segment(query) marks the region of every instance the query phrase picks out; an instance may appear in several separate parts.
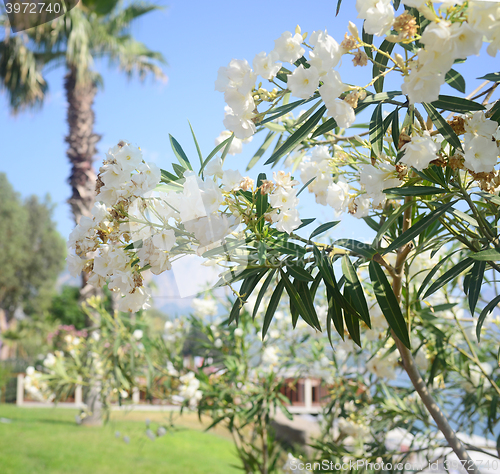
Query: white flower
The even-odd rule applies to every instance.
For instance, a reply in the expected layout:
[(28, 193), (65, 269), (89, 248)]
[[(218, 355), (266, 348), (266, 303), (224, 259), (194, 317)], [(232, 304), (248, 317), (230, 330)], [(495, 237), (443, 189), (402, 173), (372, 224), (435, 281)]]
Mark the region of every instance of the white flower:
[(152, 190), (159, 184), (161, 177), (161, 171), (156, 164), (152, 163), (144, 163), (138, 167), (139, 174), (133, 175), (131, 180), (140, 191), (139, 195), (144, 194)]
[(337, 71), (331, 70), (326, 76), (322, 77), (323, 84), (319, 90), (321, 96), (327, 108), (334, 107), (335, 101), (343, 92), (347, 90), (347, 86), (342, 82), (340, 75)]
[[(223, 174), (222, 163), (221, 159), (217, 157), (215, 157), (208, 163), (204, 169), (204, 174), (207, 176), (215, 176), (219, 178), (222, 178)], [(228, 153), (230, 153), (232, 146), (231, 147)], [(223, 135), (221, 134), (220, 138)], [(239, 139), (240, 143), (242, 142)], [(233, 141), (235, 140), (234, 138)]]
[(380, 164), (378, 169), (370, 164), (362, 167), (360, 171), (360, 183), (365, 189), (368, 196), (375, 199), (379, 198), (383, 190), (388, 188), (397, 187), (401, 184), (400, 178), (395, 177), (396, 172), (393, 166), (386, 164)]
[(310, 37), (309, 42), (314, 48), (309, 54), (310, 58), (308, 62), (317, 69), (320, 75), (324, 75), (333, 69), (338, 63), (342, 55), (339, 45), (330, 35), (328, 35), (326, 30), (322, 31), (314, 31)]
[(219, 338), (217, 338), (214, 342), (214, 347), (218, 349), (222, 348), (223, 344), (222, 340)]
[(401, 159), (401, 162), (406, 164), (410, 167), (414, 167), (416, 170), (421, 171), (429, 166), (430, 162), (437, 159), (437, 154), (439, 147), (430, 136), (427, 136), (416, 136), (412, 137), (411, 141), (405, 144), (402, 149), (405, 153)]
[(270, 80), (274, 78), (277, 74), (281, 68), (282, 64), (278, 62), (279, 56), (275, 51), (271, 51), (268, 56), (264, 51), (256, 55), (253, 61), (253, 66), (255, 73), (259, 75), (265, 79)]
[(149, 294), (146, 288), (142, 287), (139, 287), (135, 289), (134, 293), (129, 293), (119, 300), (118, 311), (130, 312), (135, 313), (142, 309), (147, 309), (149, 306), (147, 302), (149, 298)]
[(327, 115), (333, 117), (337, 123), (338, 126), (342, 128), (348, 128), (354, 123), (355, 119), (355, 113), (353, 108), (348, 103), (340, 99), (336, 99), (327, 106)]
[(242, 328), (238, 327), (234, 330), (234, 334), (236, 337), (240, 337), (243, 336), (244, 332)]
[(244, 95), (240, 93), (237, 89), (233, 88), (227, 88), (224, 94), (224, 99), (227, 104), (232, 110), (236, 115), (241, 116), (252, 113), (255, 107), (255, 103), (251, 94), (249, 93)]
[(127, 172), (130, 172), (136, 169), (142, 164), (143, 160), (142, 153), (140, 149), (131, 145), (127, 144), (117, 151), (113, 151), (110, 149), (109, 153), (112, 153), (117, 162), (122, 169)]
[(294, 63), (298, 59), (304, 55), (305, 51), (302, 45), (303, 39), (301, 35), (297, 33), (293, 35), (290, 31), (286, 31), (279, 38), (275, 40), (275, 47), (273, 51), (278, 55), (279, 60), (285, 62)]
[(215, 90), (225, 93), (228, 88), (235, 88), (240, 94), (245, 95), (251, 92), (255, 85), (255, 75), (246, 60), (242, 60), (232, 59), (228, 66), (219, 68), (217, 80), (215, 84)]
[(251, 119), (253, 115), (249, 114), (244, 116), (239, 116), (229, 111), (225, 116), (223, 123), (226, 128), (234, 133), (237, 138), (241, 139), (245, 139), (249, 138), (256, 132), (256, 128), (254, 123)]
[(174, 230), (168, 229), (170, 230), (163, 230), (155, 234), (152, 238), (153, 243), (156, 248), (166, 251), (170, 251), (176, 242), (176, 238)]
[(69, 253), (66, 259), (68, 265), (68, 269), (72, 277), (78, 277), (81, 273), (87, 261), (86, 259), (83, 259), (76, 255), (71, 253)]
[[(243, 141), (237, 137), (233, 137), (231, 144), (227, 154), (234, 155), (238, 154), (242, 152)], [(209, 168), (210, 165), (215, 166), (215, 163), (217, 163), (217, 159), (210, 161), (204, 169), (204, 173), (209, 176), (215, 175), (221, 178), (222, 176), (222, 169), (220, 170), (220, 177), (219, 175), (219, 169), (217, 168), (213, 169), (217, 172), (211, 172), (212, 168)], [(225, 129), (215, 140), (215, 145), (218, 145), (230, 137), (233, 134), (229, 131)], [(251, 138), (244, 141), (251, 141), (252, 136)], [(220, 158), (218, 162), (220, 163)]]
[(278, 221), (276, 224), (276, 228), (281, 232), (285, 232), (289, 234), (294, 230), (301, 225), (302, 222), (299, 217), (299, 212), (295, 209), (290, 209), (285, 211), (280, 212)]
[(192, 301), (192, 305), (196, 313), (201, 316), (214, 316), (218, 313), (218, 308), (217, 301), (213, 299), (202, 299), (194, 298)]
[(354, 203), (356, 206), (356, 210), (354, 214), (355, 218), (362, 218), (368, 216), (370, 208), (370, 199), (363, 195), (359, 195), (361, 196), (356, 197), (354, 201)]
[(296, 190), (292, 189), (286, 189), (280, 186), (276, 191), (270, 194), (270, 203), (272, 207), (283, 210), (287, 210), (292, 208), (296, 206), (298, 202), (296, 195)]
[(243, 177), (239, 171), (235, 170), (228, 169), (224, 171), (223, 176), (221, 181), (224, 188), (228, 191), (234, 191), (240, 189), (240, 184), (243, 179)]
[(394, 11), (391, 0), (356, 0), (356, 8), (358, 12), (358, 18), (365, 19), (364, 28), (367, 33), (379, 36), (384, 35), (389, 30), (393, 23), (394, 19)]
[(330, 184), (327, 191), (327, 196), (326, 200), (329, 206), (330, 206), (338, 212), (344, 212), (347, 206), (348, 198), (349, 185), (343, 178), (339, 178), (338, 182)]
[(309, 98), (315, 91), (319, 83), (319, 74), (317, 69), (313, 66), (306, 69), (303, 65), (300, 65), (288, 78), (287, 86), (294, 96), (305, 99)]
[(497, 162), (497, 159), (499, 152), (496, 142), (491, 139), (486, 138), (482, 136), (475, 136), (466, 144), (464, 157), (466, 167), (477, 173), (484, 172), (488, 173), (492, 171)]

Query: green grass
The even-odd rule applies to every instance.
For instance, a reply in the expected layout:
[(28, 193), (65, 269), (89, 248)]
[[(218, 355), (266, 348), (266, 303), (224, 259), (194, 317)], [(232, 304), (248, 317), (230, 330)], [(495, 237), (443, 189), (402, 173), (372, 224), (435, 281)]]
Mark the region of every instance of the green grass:
[[(152, 421), (151, 429), (156, 432), (160, 419), (166, 415), (134, 412), (129, 420), (127, 415), (116, 415), (102, 427), (77, 426), (74, 421), (77, 411), (72, 409), (32, 408), (21, 408), (11, 405), (0, 405), (0, 418), (8, 418), (12, 423), (0, 423), (0, 474), (129, 474), (157, 473), (180, 474), (223, 474), (242, 473), (234, 465), (239, 464), (231, 441), (220, 434), (206, 433), (201, 430), (178, 426), (177, 430), (153, 441), (145, 436), (146, 426), (144, 420), (149, 417)], [(126, 444), (122, 438), (126, 435), (130, 437), (130, 444)], [(121, 438), (114, 437), (116, 430), (120, 432)], [(190, 426), (196, 426), (192, 421)]]

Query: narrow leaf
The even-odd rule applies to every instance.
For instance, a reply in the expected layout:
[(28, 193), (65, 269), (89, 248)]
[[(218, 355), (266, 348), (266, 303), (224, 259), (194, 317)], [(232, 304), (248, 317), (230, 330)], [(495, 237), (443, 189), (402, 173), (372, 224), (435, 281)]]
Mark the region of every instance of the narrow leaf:
[[(378, 52), (375, 57), (375, 62), (373, 66), (372, 77), (375, 78), (380, 74), (385, 71), (388, 61), (388, 57)], [(384, 40), (380, 46), (379, 50), (387, 53), (390, 55), (396, 43), (392, 43), (386, 40)], [(374, 84), (374, 90), (379, 93), (383, 91), (384, 78), (383, 76), (377, 79)]]
[(435, 281), (429, 288), (423, 297), (424, 299), (428, 297), (434, 293), (443, 286), (455, 278), (471, 266), (474, 262), (473, 258), (468, 257), (459, 263), (449, 270)]
[(369, 128), (370, 134), (371, 152), (372, 156), (379, 157), (383, 149), (383, 142), (384, 132), (382, 114), (382, 104), (378, 104), (375, 109), (372, 115)]
[(481, 288), (483, 281), (484, 273), (486, 265), (486, 261), (476, 261), (473, 266), (470, 274), (471, 274), (468, 291), (468, 298), (470, 311), (472, 316), (474, 316), (475, 309), (480, 293)]
[(482, 104), (463, 98), (453, 96), (443, 95), (439, 95), (438, 100), (432, 102), (432, 105), (438, 109), (442, 109), (460, 113), (463, 113), (471, 111), (476, 111), (485, 110), (485, 108)]
[(401, 196), (422, 196), (434, 194), (439, 194), (448, 193), (445, 189), (429, 186), (413, 186), (411, 187), (406, 187), (388, 188), (383, 190), (384, 193), (389, 194)]
[(359, 314), (362, 320), (371, 328), (370, 316), (365, 296), (356, 271), (350, 259), (345, 254), (342, 259), (342, 270), (346, 280), (345, 289), (351, 293), (352, 297), (350, 302), (351, 302)]
[(452, 201), (436, 209), (426, 216), (422, 218), (405, 232), (398, 237), (385, 249), (383, 249), (384, 253), (388, 253), (401, 247), (412, 240), (423, 232), (428, 227), (449, 210), (456, 201)]
[(333, 221), (321, 225), (314, 230), (309, 237), (309, 241), (310, 240), (314, 237), (323, 233), (340, 223), (340, 221)]
[(371, 261), (369, 265), (369, 272), (373, 287), (374, 292), (378, 303), (390, 327), (405, 346), (410, 349), (411, 347), (407, 326), (396, 297), (387, 279), (383, 270), (378, 263)]
[(445, 77), (446, 83), (447, 83), (453, 88), (457, 90), (462, 93), (466, 93), (466, 84), (464, 79), (462, 75), (455, 70), (451, 69), (446, 73)]
[(192, 167), (186, 155), (181, 146), (173, 136), (169, 134), (169, 135), (171, 146), (179, 162), (184, 169), (187, 169), (192, 170)]
[(436, 109), (432, 104), (426, 103), (422, 103), (425, 109), (437, 129), (447, 141), (449, 143), (456, 148), (463, 151), (462, 145), (458, 137), (451, 127)]
[(266, 165), (275, 162), (285, 155), (290, 152), (298, 146), (309, 134), (316, 125), (326, 111), (326, 106), (323, 105), (316, 113), (312, 116), (296, 131), (286, 140), (283, 144), (265, 163)]
[(471, 255), (471, 259), (472, 258), (477, 261), (496, 261), (500, 260), (500, 251), (497, 249), (487, 249)]
[(493, 300), (489, 302), (487, 306), (483, 309), (478, 319), (476, 327), (476, 333), (478, 341), (479, 343), (480, 339), (480, 335), (482, 327), (484, 323), (484, 321), (489, 313), (491, 313), (500, 301), (500, 295), (497, 295)]
[(284, 285), (285, 283), (283, 278), (277, 285), (272, 295), (268, 306), (265, 315), (262, 330), (262, 339), (264, 339), (277, 308), (281, 298), (283, 291)]

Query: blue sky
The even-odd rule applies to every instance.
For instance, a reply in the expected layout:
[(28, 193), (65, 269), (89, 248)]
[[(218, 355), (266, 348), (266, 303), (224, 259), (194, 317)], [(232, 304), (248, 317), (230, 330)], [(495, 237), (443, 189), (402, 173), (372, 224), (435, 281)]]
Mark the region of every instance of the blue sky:
[[(298, 23), (304, 33), (325, 28), (339, 43), (343, 38), (349, 18), (361, 26), (354, 9), (355, 1), (344, 1), (339, 17), (335, 17), (336, 1), (319, 1), (306, 5), (303, 1), (291, 0), (287, 2), (184, 1), (170, 0), (164, 10), (147, 15), (134, 26), (133, 35), (153, 49), (161, 51), (169, 63), (164, 69), (169, 79), (166, 84), (128, 80), (123, 74), (100, 63), (95, 66), (103, 75), (104, 87), (97, 95), (95, 103), (96, 122), (94, 131), (102, 135), (96, 165), (102, 160), (105, 151), (121, 139), (129, 140), (144, 149), (146, 161), (155, 161), (161, 168), (168, 168), (173, 157), (168, 138), (169, 132), (182, 144), (193, 162), (197, 161), (188, 124), (190, 120), (205, 155), (213, 148), (215, 139), (223, 129), (224, 102), (222, 94), (213, 90), (218, 68), (226, 65), (233, 58), (244, 58), (251, 62), (256, 53), (273, 49), (275, 40), (286, 30), (293, 31)], [(0, 91), (0, 171), (6, 172), (11, 184), (24, 196), (49, 194), (56, 205), (55, 216), (59, 230), (65, 238), (74, 226), (67, 200), (71, 192), (67, 182), (70, 168), (65, 155), (66, 111), (63, 84), (64, 71), (58, 68), (48, 75), (50, 93), (42, 110), (22, 113), (14, 118), (9, 112), (6, 97)], [(474, 78), (495, 70), (495, 61), (484, 54), (456, 67), (468, 80), (468, 93), (481, 83)], [(335, 233), (341, 237), (354, 237), (363, 240), (371, 235), (364, 224), (347, 217)], [(353, 68), (346, 57), (340, 69), (344, 81), (358, 84), (367, 83), (371, 68)], [(230, 167), (244, 168), (263, 137), (257, 136), (241, 155), (230, 158)], [(315, 214), (322, 222), (332, 220), (334, 216), (325, 208), (314, 208), (304, 192), (301, 197), (305, 205), (304, 218)], [(393, 87), (399, 87), (398, 78)]]

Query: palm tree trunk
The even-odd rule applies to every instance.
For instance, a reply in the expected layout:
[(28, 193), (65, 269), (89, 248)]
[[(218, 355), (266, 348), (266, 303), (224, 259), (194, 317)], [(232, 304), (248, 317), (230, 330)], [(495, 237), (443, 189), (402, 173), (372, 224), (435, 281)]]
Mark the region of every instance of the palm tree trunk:
[[(68, 181), (72, 189), (72, 196), (68, 201), (71, 207), (75, 222), (77, 225), (82, 216), (90, 216), (94, 202), (95, 194), (96, 174), (93, 167), (93, 160), (97, 152), (96, 145), (101, 136), (93, 132), (95, 117), (93, 107), (94, 99), (98, 89), (94, 82), (77, 81), (76, 68), (70, 66), (64, 82), (68, 107), (67, 112), (67, 120), (69, 127), (69, 133), (65, 140), (68, 144), (67, 156), (72, 166), (70, 176)], [(90, 381), (89, 388), (86, 392), (85, 401), (90, 412), (89, 416), (83, 418), (83, 424), (101, 424), (102, 416), (99, 381)], [(82, 276), (82, 284), (80, 292), (80, 300), (83, 301), (89, 297), (98, 294), (97, 290), (88, 284), (88, 275), (84, 272)]]

